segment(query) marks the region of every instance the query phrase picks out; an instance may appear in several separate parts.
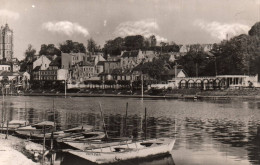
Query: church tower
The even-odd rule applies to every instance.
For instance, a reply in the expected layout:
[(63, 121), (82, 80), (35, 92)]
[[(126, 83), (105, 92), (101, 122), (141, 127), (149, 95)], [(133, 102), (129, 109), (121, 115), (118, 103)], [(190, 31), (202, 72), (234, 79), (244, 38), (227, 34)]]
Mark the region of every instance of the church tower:
[(13, 32), (9, 27), (7, 23), (5, 26), (1, 26), (0, 33), (0, 60), (2, 60), (11, 61), (13, 56)]

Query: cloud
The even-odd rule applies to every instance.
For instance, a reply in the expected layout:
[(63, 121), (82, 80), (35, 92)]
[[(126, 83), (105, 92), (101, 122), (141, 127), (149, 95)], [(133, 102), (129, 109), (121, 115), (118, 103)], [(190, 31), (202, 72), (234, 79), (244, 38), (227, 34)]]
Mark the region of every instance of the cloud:
[(155, 35), (158, 42), (162, 41), (166, 42), (167, 40), (167, 39), (162, 37), (154, 32), (159, 30), (159, 25), (152, 19), (145, 19), (147, 20), (135, 21), (131, 21), (120, 23), (116, 28), (114, 32), (114, 35), (119, 36), (123, 36), (121, 37), (132, 35), (142, 35), (145, 37), (150, 37), (151, 35)]
[(63, 34), (70, 36), (74, 34), (81, 34), (85, 37), (89, 35), (89, 34), (88, 30), (77, 23), (73, 23), (68, 21), (61, 21), (59, 22), (47, 22), (42, 24), (43, 29), (45, 29), (51, 32)]
[(245, 33), (247, 34), (250, 28), (249, 26), (242, 24), (236, 23), (230, 24), (226, 24), (220, 23), (216, 21), (212, 22), (208, 22), (210, 23), (200, 20), (196, 20), (194, 23), (195, 26), (197, 26), (206, 31), (213, 37), (218, 39), (221, 40), (225, 39), (227, 34), (228, 34), (229, 37), (232, 37), (241, 34)]
[(0, 11), (0, 17), (5, 18), (3, 19), (9, 18), (7, 19), (12, 19), (16, 20), (19, 19), (20, 16), (19, 13), (4, 9), (3, 9), (1, 10)]

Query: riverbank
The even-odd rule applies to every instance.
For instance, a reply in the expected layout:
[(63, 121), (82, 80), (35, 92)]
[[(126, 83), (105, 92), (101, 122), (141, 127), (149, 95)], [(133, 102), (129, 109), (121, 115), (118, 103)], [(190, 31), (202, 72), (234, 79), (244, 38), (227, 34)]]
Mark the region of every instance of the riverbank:
[(22, 139), (9, 135), (7, 139), (5, 137), (7, 136), (4, 134), (0, 134), (0, 162), (1, 164), (12, 165), (36, 165), (40, 164), (31, 160), (33, 159), (29, 159), (29, 157), (31, 158), (35, 157), (36, 153), (41, 153), (39, 152), (43, 149), (42, 145), (38, 144)]
[[(211, 93), (211, 94), (207, 92), (207, 93), (187, 94), (168, 94), (160, 96), (154, 95), (132, 95), (112, 94), (98, 94), (78, 93), (68, 93), (67, 92), (66, 97), (115, 97), (134, 98), (141, 98), (160, 99), (205, 99), (210, 99), (214, 100), (223, 99), (248, 99), (252, 100), (259, 99), (260, 101), (260, 95), (230, 95), (226, 94), (220, 95), (216, 95), (215, 93)], [(63, 93), (25, 93), (24, 96), (52, 96), (65, 97), (65, 94)]]

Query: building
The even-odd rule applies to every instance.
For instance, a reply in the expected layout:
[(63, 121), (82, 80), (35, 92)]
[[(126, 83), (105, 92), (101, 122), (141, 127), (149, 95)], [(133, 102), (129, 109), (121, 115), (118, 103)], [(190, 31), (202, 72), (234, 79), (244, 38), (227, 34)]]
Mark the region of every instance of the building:
[(18, 59), (17, 58), (13, 58), (12, 61), (12, 67), (11, 68), (12, 72), (19, 72), (20, 70), (20, 63)]
[(144, 60), (143, 58), (144, 62), (152, 62), (154, 58), (158, 58), (159, 54), (155, 53), (155, 51), (145, 51), (141, 52), (144, 54)]
[(60, 68), (61, 64), (61, 58), (56, 56), (50, 57), (48, 57), (44, 55), (43, 55), (38, 58), (38, 59), (33, 62), (32, 79), (33, 80), (45, 80), (56, 81), (57, 79), (57, 70)]
[(5, 26), (1, 26), (0, 33), (0, 60), (6, 59), (6, 61), (11, 61), (11, 60), (13, 57), (13, 32), (9, 27), (7, 23)]
[(105, 61), (103, 62), (104, 66), (104, 71), (105, 73), (109, 73), (113, 70), (116, 69), (121, 68), (121, 66), (120, 61)]
[(108, 54), (107, 57), (107, 61), (117, 61), (121, 59), (121, 55), (112, 55)]
[(36, 69), (34, 68), (39, 67), (40, 70), (46, 70), (49, 66), (51, 62), (51, 59), (44, 55), (41, 56), (36, 60), (33, 62), (33, 69)]
[(210, 89), (216, 89), (235, 88), (239, 88), (256, 87), (260, 87), (260, 85), (258, 81), (258, 75), (253, 76), (243, 75), (217, 75), (219, 76), (197, 77), (177, 77), (170, 80), (168, 80), (168, 84), (172, 84), (171, 87), (180, 88), (196, 88), (205, 90)]
[(95, 75), (95, 67), (93, 63), (84, 61), (80, 61), (82, 62), (76, 63), (77, 64), (73, 65), (72, 70), (72, 80), (75, 80), (77, 82), (85, 82), (83, 81), (87, 80)]
[(104, 72), (104, 61), (99, 61), (95, 66), (95, 71), (97, 72), (95, 72), (98, 76), (99, 74)]
[(12, 72), (11, 71), (11, 66), (12, 66), (10, 62), (7, 62), (3, 60), (0, 60), (0, 71)]
[(15, 72), (1, 71), (0, 74), (0, 80), (2, 84), (1, 87), (5, 94), (9, 93), (10, 94), (16, 92), (21, 89), (27, 89), (29, 88), (29, 84), (30, 76), (27, 72)]
[(63, 53), (62, 51), (61, 56), (61, 68), (64, 69), (71, 69), (73, 65), (82, 61), (87, 61), (87, 55), (84, 53)]
[(162, 73), (161, 76), (161, 80), (167, 82), (169, 80), (171, 80), (175, 78), (181, 78), (188, 77), (187, 73), (182, 69), (171, 69), (169, 70), (168, 70)]
[(131, 69), (133, 68), (142, 62), (142, 61), (145, 57), (142, 51), (140, 50), (138, 51), (123, 51), (121, 54), (121, 67), (124, 69)]

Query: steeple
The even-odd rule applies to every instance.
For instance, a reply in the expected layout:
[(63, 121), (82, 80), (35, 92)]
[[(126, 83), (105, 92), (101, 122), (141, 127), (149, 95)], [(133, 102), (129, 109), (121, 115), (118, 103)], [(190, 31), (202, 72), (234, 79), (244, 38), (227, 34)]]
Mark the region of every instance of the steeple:
[(7, 23), (6, 22), (5, 26), (1, 26), (0, 33), (0, 60), (2, 59), (6, 59), (6, 61), (11, 61), (13, 56), (13, 32), (9, 27)]

